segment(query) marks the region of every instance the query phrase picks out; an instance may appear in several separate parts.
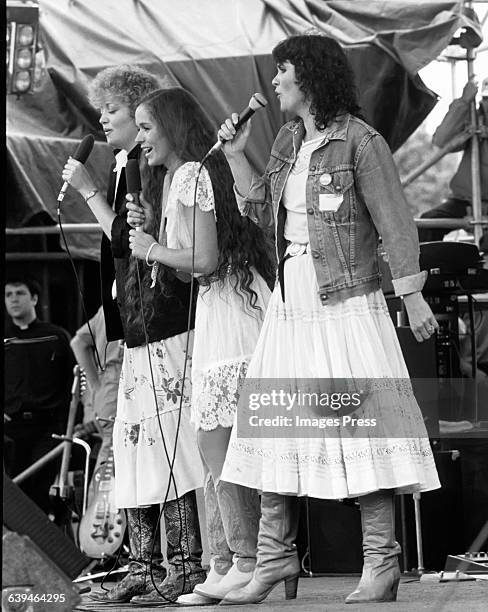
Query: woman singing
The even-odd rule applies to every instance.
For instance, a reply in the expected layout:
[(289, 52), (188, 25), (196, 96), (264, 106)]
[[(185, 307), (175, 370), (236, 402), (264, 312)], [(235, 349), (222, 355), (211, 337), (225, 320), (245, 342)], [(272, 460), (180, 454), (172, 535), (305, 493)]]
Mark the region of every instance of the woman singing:
[[(192, 421), (197, 431), (199, 448), (206, 471), (205, 496), (208, 535), (211, 557), (211, 570), (205, 582), (196, 586), (193, 594), (180, 597), (177, 602), (187, 605), (211, 603), (224, 597), (228, 592), (250, 582), (255, 567), (259, 504), (257, 491), (219, 480), (233, 421), (240, 387), (257, 340), (270, 294), (268, 285), (275, 275), (267, 239), (261, 229), (239, 213), (236, 206), (231, 174), (222, 152), (211, 157), (199, 174), (200, 162), (215, 140), (211, 122), (193, 96), (180, 87), (155, 92), (143, 99), (135, 114), (139, 132), (137, 138), (151, 171), (145, 189), (146, 196), (145, 209), (128, 202), (129, 223), (135, 226), (145, 221), (144, 230), (155, 209), (162, 209), (159, 233), (131, 230), (131, 248), (134, 256), (145, 261), (156, 270), (170, 268), (177, 274), (192, 273), (192, 260), (194, 255), (194, 272), (200, 285), (197, 303), (192, 368)], [(158, 601), (157, 592), (136, 599), (139, 604)], [(155, 196), (164, 178), (162, 201)], [(193, 219), (195, 219), (195, 241), (193, 254)]]
[[(152, 289), (151, 269), (130, 257), (129, 230), (126, 220), (125, 197), (126, 193), (125, 166), (127, 159), (140, 159), (140, 149), (135, 140), (138, 132), (134, 118), (134, 112), (142, 97), (158, 88), (158, 80), (135, 66), (124, 65), (104, 70), (96, 76), (90, 87), (90, 102), (101, 111), (100, 120), (109, 144), (116, 150), (116, 168), (110, 172), (108, 201), (96, 187), (84, 165), (70, 158), (62, 177), (79, 191), (97, 218), (105, 234), (102, 244), (102, 274), (104, 303), (108, 340), (124, 337), (125, 345), (113, 437), (115, 468), (115, 500), (118, 507), (126, 508), (130, 551), (129, 573), (109, 591), (93, 592), (91, 596), (99, 601), (117, 603), (130, 601), (132, 597), (153, 591), (150, 572), (160, 584), (159, 591), (171, 601), (183, 592), (190, 593), (195, 585), (206, 578), (201, 563), (202, 550), (195, 491), (203, 483), (203, 471), (198, 456), (196, 436), (190, 421), (190, 371), (189, 367), (182, 396), (183, 376), (187, 342), (188, 311), (190, 307), (190, 285), (161, 268)], [(153, 542), (158, 524), (159, 506), (163, 501), (169, 573), (152, 561)], [(159, 229), (159, 208), (152, 224)], [(111, 297), (115, 288), (117, 309)], [(175, 446), (177, 458), (172, 463)]]
[(250, 603), (262, 601), (276, 584), (285, 581), (287, 599), (296, 596), (299, 566), (295, 544), (298, 496), (338, 499), (359, 496), (363, 534), (364, 570), (357, 589), (347, 598), (346, 602), (395, 601), (400, 575), (397, 558), (400, 550), (394, 534), (394, 494), (430, 490), (440, 486), (421, 414), (412, 392), (408, 374), (380, 286), (377, 249), (380, 235), (389, 260), (396, 295), (402, 296), (416, 340), (428, 339), (438, 326), (421, 293), (425, 273), (420, 273), (417, 233), (407, 207), (390, 151), (381, 135), (359, 118), (352, 70), (338, 42), (322, 35), (291, 36), (272, 50), (278, 71), (272, 82), (282, 111), (295, 117), (281, 128), (274, 142), (264, 176), (256, 177), (243, 151), (251, 130), (249, 124), (236, 135), (234, 115), (222, 125), (218, 136), (227, 142), (223, 149), (233, 173), (240, 212), (264, 227), (275, 227), (280, 283), (274, 290), (248, 374), (248, 379), (287, 379), (292, 387), (305, 379), (366, 380), (371, 384), (376, 402), (373, 415), (379, 426), (372, 434), (322, 428), (305, 436), (239, 438), (233, 430), (221, 479), (263, 491), (256, 568), (251, 583), (226, 595), (224, 603)]

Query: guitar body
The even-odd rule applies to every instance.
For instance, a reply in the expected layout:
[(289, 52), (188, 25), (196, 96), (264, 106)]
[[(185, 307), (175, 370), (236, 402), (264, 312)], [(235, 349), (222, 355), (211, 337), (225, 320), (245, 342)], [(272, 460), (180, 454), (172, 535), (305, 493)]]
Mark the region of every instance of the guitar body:
[(121, 545), (126, 527), (126, 518), (124, 510), (115, 507), (114, 492), (113, 455), (111, 451), (107, 462), (99, 467), (93, 476), (92, 483), (94, 494), (80, 523), (78, 538), (81, 550), (88, 556), (95, 559), (99, 559), (114, 556)]

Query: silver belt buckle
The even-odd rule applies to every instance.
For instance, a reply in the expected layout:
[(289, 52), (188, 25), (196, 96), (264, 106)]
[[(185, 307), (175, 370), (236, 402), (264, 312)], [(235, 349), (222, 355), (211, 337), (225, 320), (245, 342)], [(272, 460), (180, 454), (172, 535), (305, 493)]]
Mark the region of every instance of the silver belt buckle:
[(293, 257), (300, 255), (304, 253), (305, 253), (307, 245), (295, 243), (291, 243), (288, 247), (287, 251), (290, 256)]

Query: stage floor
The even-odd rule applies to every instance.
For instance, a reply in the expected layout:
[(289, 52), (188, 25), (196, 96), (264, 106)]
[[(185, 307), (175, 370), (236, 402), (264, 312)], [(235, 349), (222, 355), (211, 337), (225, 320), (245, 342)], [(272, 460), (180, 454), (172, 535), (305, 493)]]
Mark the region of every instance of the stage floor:
[[(345, 604), (344, 599), (355, 588), (358, 578), (350, 576), (311, 577), (300, 578), (297, 600), (285, 601), (283, 586), (277, 587), (259, 607), (259, 612), (283, 610), (289, 611), (298, 610), (308, 612), (350, 612), (367, 611), (372, 612), (379, 609), (383, 612), (393, 611), (398, 612), (417, 612), (421, 611), (442, 612), (483, 612), (487, 611), (488, 591), (488, 580), (479, 581), (440, 583), (426, 583), (410, 577), (403, 577), (399, 589), (397, 602), (380, 604)], [(82, 603), (74, 609), (80, 612), (125, 611), (142, 612), (151, 608), (128, 604), (102, 604), (94, 602), (85, 593)], [(237, 606), (207, 606), (193, 607), (173, 605), (165, 605), (154, 609), (177, 609), (188, 611), (192, 609), (211, 610), (256, 610), (255, 605)], [(99, 590), (99, 585), (95, 584), (92, 590)]]

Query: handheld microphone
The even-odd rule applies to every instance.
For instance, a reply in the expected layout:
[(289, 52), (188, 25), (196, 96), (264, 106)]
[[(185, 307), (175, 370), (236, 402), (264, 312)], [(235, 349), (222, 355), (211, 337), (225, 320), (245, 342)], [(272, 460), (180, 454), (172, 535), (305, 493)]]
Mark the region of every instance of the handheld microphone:
[[(266, 106), (268, 102), (264, 96), (260, 93), (254, 93), (251, 98), (248, 105), (239, 115), (239, 120), (234, 126), (237, 131), (247, 122), (256, 111)], [(209, 151), (205, 157), (212, 155), (221, 149), (225, 141), (219, 139)]]
[[(142, 188), (141, 183), (140, 171), (139, 166), (138, 160), (134, 159), (129, 159), (125, 168), (126, 184), (127, 192), (133, 196), (134, 200), (133, 200), (136, 205), (140, 205), (139, 194)], [(138, 226), (135, 231), (142, 231), (142, 226)]]
[[(89, 156), (93, 148), (94, 144), (94, 138), (92, 134), (87, 134), (82, 140), (77, 147), (72, 157), (76, 160), (84, 164)], [(65, 181), (61, 189), (57, 198), (57, 202), (62, 202), (69, 185), (69, 183)]]

